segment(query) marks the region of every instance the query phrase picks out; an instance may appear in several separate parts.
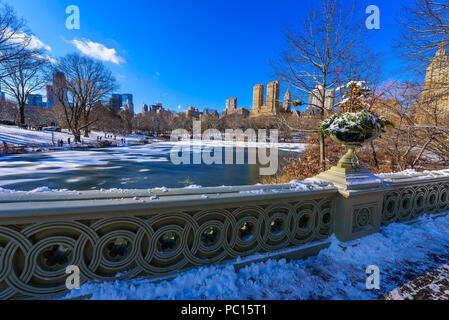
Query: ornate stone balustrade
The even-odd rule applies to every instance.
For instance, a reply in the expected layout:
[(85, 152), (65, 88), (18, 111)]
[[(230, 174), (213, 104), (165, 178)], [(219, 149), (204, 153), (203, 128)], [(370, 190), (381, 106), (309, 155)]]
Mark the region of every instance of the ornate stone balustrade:
[(418, 173), (376, 177), (363, 170), (340, 173), (334, 168), (335, 184), (317, 181), (284, 185), (187, 189), (97, 192), (23, 193), (0, 194), (0, 299), (14, 299), (44, 297), (62, 294), (66, 291), (66, 266), (77, 265), (81, 273), (81, 282), (121, 280), (139, 277), (162, 278), (197, 266), (235, 261), (237, 257), (248, 257), (247, 263), (270, 257), (283, 257), (298, 258), (317, 253), (329, 244), (329, 239), (333, 232), (340, 241), (348, 241), (379, 232), (382, 224), (412, 220), (426, 213), (440, 213), (449, 211), (449, 171)]
[(319, 251), (333, 232), (335, 211), (334, 199), (338, 192), (333, 185), (312, 183), (300, 186), (290, 185), (141, 191), (44, 193), (13, 193), (0, 195), (0, 299), (14, 299), (44, 297), (66, 292), (66, 266), (78, 265), (81, 275), (81, 282), (126, 279), (137, 277), (161, 277), (194, 267), (214, 263), (220, 263), (259, 253), (277, 253), (281, 256), (299, 257)]
[(385, 194), (382, 213), (382, 224), (385, 225), (394, 222), (400, 222), (412, 220), (424, 214), (440, 213), (449, 211), (449, 170), (431, 172), (393, 175), (384, 177), (386, 183), (388, 183), (392, 189)]

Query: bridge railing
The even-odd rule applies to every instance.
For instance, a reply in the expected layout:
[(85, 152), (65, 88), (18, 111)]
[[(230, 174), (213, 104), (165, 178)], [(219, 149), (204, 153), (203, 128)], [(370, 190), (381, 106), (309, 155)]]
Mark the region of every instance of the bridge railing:
[(221, 263), (259, 253), (277, 253), (281, 256), (299, 257), (316, 253), (325, 246), (333, 231), (337, 188), (327, 183), (308, 183), (299, 185), (285, 185), (191, 189), (94, 192), (32, 193), (0, 194), (0, 299), (15, 299), (44, 297), (66, 292), (67, 266), (76, 265), (80, 270), (81, 282), (92, 281), (104, 281), (142, 277), (163, 277), (194, 267), (215, 263)]
[(73, 265), (79, 268), (81, 282), (122, 280), (140, 277), (157, 278), (167, 277), (186, 270), (203, 265), (243, 261), (249, 262), (269, 258), (299, 258), (315, 254), (330, 244), (330, 238), (334, 233), (340, 241), (354, 240), (380, 231), (382, 225), (394, 222), (410, 221), (424, 214), (435, 214), (449, 211), (449, 170), (419, 174), (385, 176), (384, 180), (372, 177), (367, 180), (363, 173), (355, 173), (351, 179), (369, 181), (364, 185), (347, 190), (328, 182), (313, 180), (307, 182), (279, 185), (263, 185), (235, 187), (137, 190), (133, 191), (110, 190), (105, 191), (28, 193), (24, 192), (0, 193), (0, 299), (14, 299), (47, 297), (66, 293), (66, 268)]
[(419, 173), (413, 173), (411, 176), (406, 174), (396, 174), (389, 177), (385, 177), (385, 181), (392, 189), (385, 194), (382, 213), (382, 224), (384, 225), (395, 222), (402, 222), (415, 219), (425, 214), (439, 213), (449, 211), (449, 170), (438, 171)]

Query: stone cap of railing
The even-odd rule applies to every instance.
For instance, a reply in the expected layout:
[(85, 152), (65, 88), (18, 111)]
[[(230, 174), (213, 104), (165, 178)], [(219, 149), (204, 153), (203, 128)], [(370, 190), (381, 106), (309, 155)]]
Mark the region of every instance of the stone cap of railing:
[(387, 183), (393, 185), (410, 184), (435, 182), (449, 180), (449, 169), (444, 169), (446, 170), (430, 171), (418, 172), (414, 170), (406, 170), (402, 172), (396, 173), (392, 173), (378, 174), (377, 176), (383, 179)]
[(288, 184), (268, 185), (210, 187), (206, 188), (194, 186), (181, 189), (158, 188), (145, 190), (126, 190), (116, 189), (96, 191), (70, 191), (22, 192), (0, 192), (0, 219), (8, 218), (56, 216), (62, 213), (83, 213), (88, 214), (102, 211), (119, 212), (123, 213), (127, 210), (138, 210), (168, 208), (218, 204), (223, 203), (268, 200), (274, 200), (300, 196), (319, 196), (337, 193), (337, 187), (327, 182), (310, 179), (304, 182), (294, 181)]

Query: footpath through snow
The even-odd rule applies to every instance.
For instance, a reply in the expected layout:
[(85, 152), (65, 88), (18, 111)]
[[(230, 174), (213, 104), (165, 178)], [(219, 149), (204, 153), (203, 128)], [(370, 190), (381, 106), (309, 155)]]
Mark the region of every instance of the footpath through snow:
[[(399, 286), (449, 262), (449, 214), (436, 217), (422, 217), (412, 224), (392, 224), (383, 228), (381, 232), (349, 243), (341, 243), (333, 237), (331, 247), (321, 251), (318, 256), (305, 259), (288, 261), (284, 260), (255, 263), (236, 272), (232, 264), (207, 266), (183, 273), (171, 281), (152, 283), (148, 280), (135, 280), (108, 282), (98, 284), (88, 283), (68, 294), (65, 298), (73, 298), (87, 295), (92, 299), (148, 300), (161, 299), (228, 299), (232, 300), (263, 299), (286, 299), (290, 300), (319, 299), (377, 299), (387, 294)], [(381, 271), (380, 290), (370, 291), (366, 289), (366, 268), (371, 265), (377, 265)]]

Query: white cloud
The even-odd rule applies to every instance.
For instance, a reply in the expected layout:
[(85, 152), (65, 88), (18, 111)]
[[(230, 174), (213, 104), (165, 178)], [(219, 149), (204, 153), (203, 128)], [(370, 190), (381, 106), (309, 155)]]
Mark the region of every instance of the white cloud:
[(84, 54), (91, 57), (102, 61), (111, 62), (118, 65), (125, 62), (125, 60), (117, 54), (116, 50), (112, 48), (110, 49), (103, 44), (84, 39), (85, 40), (75, 40), (70, 41), (76, 48)]
[(44, 60), (46, 60), (51, 63), (54, 64), (58, 64), (59, 62), (59, 61), (47, 55), (48, 56), (37, 55), (37, 58)]
[(16, 32), (13, 34), (12, 30), (8, 30), (9, 34), (9, 40), (12, 42), (24, 45), (27, 44), (30, 49), (33, 50), (37, 50), (44, 49), (48, 51), (51, 51), (51, 47), (42, 42), (40, 39), (33, 35), (29, 35), (21, 31), (20, 32)]
[(153, 77), (155, 80), (159, 80), (160, 78), (160, 74), (161, 76), (160, 72), (155, 72), (153, 76)]

